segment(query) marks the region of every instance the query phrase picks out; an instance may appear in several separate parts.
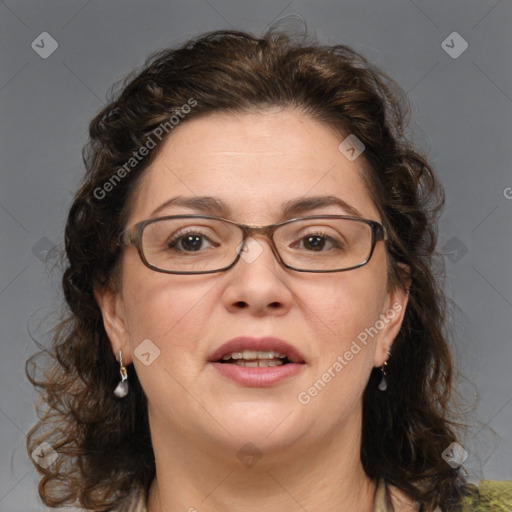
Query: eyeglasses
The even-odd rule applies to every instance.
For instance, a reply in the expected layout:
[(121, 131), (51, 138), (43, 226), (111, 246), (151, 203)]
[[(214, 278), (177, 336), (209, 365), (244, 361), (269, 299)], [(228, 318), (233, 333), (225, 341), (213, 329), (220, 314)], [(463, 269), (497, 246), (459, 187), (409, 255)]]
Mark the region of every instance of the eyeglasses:
[(119, 245), (135, 245), (142, 261), (147, 267), (155, 271), (172, 274), (205, 274), (225, 271), (233, 267), (241, 257), (249, 261), (244, 254), (249, 237), (256, 235), (267, 237), (273, 252), (285, 268), (301, 272), (337, 272), (355, 269), (368, 263), (379, 240), (388, 240), (384, 227), (376, 221), (340, 215), (318, 215), (291, 219), (269, 226), (251, 226), (237, 223), (228, 219), (213, 216), (192, 214), (169, 216), (145, 220), (122, 232), (119, 236)]

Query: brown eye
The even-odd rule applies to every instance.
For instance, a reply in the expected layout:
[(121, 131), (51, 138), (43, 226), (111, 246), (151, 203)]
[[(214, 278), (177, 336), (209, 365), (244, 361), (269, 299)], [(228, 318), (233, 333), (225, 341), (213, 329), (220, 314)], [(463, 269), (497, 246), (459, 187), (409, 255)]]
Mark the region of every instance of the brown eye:
[(327, 235), (318, 233), (319, 234), (309, 234), (303, 237), (291, 246), (297, 249), (315, 252), (321, 252), (335, 248), (339, 248), (340, 246), (338, 242), (333, 238)]
[(191, 233), (181, 234), (173, 237), (167, 244), (170, 249), (174, 249), (180, 251), (191, 252), (195, 252), (199, 251), (203, 248), (203, 244), (209, 239), (203, 235), (198, 233), (190, 232)]

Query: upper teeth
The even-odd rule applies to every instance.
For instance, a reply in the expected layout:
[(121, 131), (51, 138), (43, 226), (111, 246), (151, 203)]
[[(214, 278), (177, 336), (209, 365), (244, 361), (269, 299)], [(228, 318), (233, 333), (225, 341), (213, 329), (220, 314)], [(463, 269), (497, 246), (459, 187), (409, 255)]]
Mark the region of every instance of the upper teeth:
[(234, 359), (235, 360), (243, 359), (248, 360), (275, 359), (273, 358), (286, 358), (286, 355), (280, 353), (276, 351), (259, 351), (245, 350), (241, 352), (234, 352), (230, 354), (223, 356), (222, 360)]

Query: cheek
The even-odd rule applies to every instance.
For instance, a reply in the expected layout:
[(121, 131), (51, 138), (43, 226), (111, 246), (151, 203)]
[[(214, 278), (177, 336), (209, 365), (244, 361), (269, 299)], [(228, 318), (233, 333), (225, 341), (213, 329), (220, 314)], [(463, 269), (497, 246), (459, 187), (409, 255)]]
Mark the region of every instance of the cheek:
[(311, 290), (308, 301), (308, 305), (317, 316), (320, 323), (324, 325), (327, 331), (338, 339), (342, 345), (354, 338), (366, 328), (374, 324), (382, 310), (386, 297), (386, 279), (379, 270), (368, 265), (345, 273), (341, 273), (334, 277), (328, 277), (318, 282)]
[(148, 338), (152, 340), (163, 352), (172, 346), (180, 344), (182, 338), (187, 339), (189, 348), (194, 345), (196, 338), (194, 333), (201, 331), (202, 323), (208, 316), (204, 311), (207, 294), (212, 285), (203, 281), (190, 279), (190, 276), (181, 276), (169, 275), (142, 268), (136, 263), (126, 265), (125, 279), (123, 279), (123, 294), (126, 311), (127, 327), (132, 350), (143, 340)]
[(311, 407), (311, 412), (316, 418), (327, 414), (342, 421), (359, 403), (373, 368), (375, 345), (378, 335), (374, 335), (371, 329), (379, 318), (386, 296), (386, 281), (376, 269), (362, 267), (355, 271), (340, 275), (335, 279), (328, 279), (318, 285), (311, 294), (307, 305), (313, 312), (310, 318), (314, 328), (317, 341), (315, 349), (314, 378), (301, 391), (297, 396), (298, 403)]

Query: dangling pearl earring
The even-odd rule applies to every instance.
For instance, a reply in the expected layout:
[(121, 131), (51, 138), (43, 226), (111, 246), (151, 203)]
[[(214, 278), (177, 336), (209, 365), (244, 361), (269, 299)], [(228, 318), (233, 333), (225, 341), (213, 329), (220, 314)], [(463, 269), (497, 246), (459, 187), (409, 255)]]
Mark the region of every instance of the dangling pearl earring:
[[(385, 368), (387, 365), (387, 361), (385, 361), (383, 365), (382, 367), (381, 365), (382, 378), (377, 388), (381, 391), (386, 391), (387, 389), (387, 383), (386, 378), (387, 374)], [(388, 356), (388, 358), (391, 354), (390, 349), (388, 348), (386, 349)]]
[(128, 394), (129, 388), (127, 378), (127, 372), (126, 368), (123, 364), (122, 357), (122, 352), (120, 349), (119, 354), (120, 370), (121, 380), (118, 384), (114, 391), (115, 396), (119, 398), (124, 398)]

